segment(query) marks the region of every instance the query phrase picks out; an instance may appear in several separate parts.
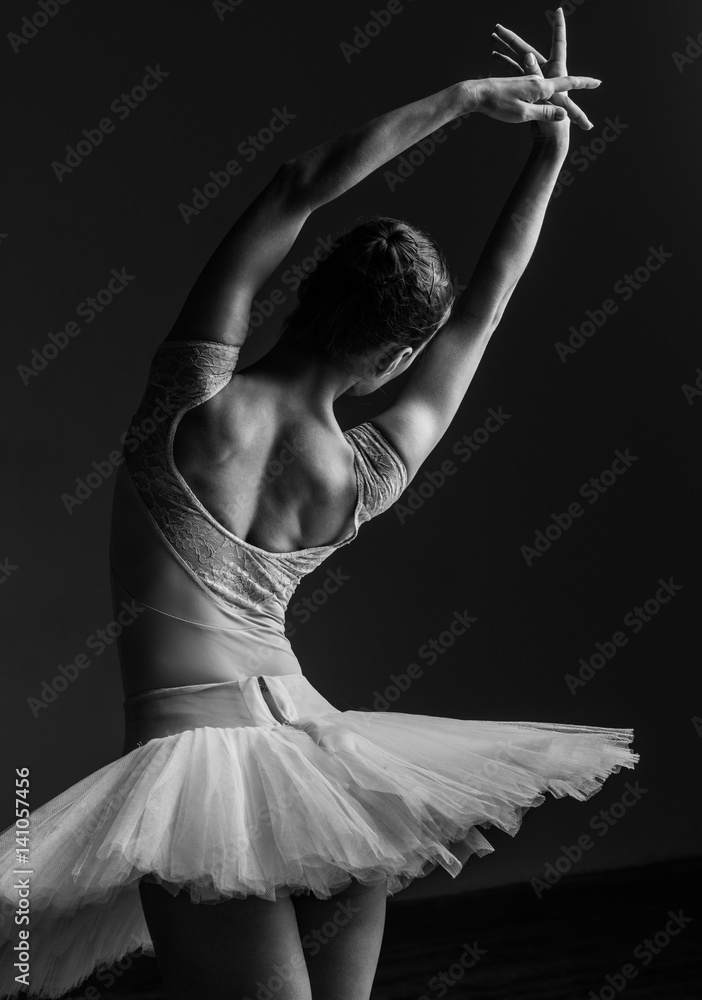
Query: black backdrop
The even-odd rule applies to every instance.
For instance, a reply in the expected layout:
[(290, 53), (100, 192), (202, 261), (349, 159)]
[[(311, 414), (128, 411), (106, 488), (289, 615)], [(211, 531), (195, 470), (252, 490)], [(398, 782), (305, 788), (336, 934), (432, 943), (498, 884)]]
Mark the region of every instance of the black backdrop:
[[(698, 854), (702, 695), (698, 678), (698, 431), (702, 410), (698, 325), (700, 94), (702, 87), (702, 14), (696, 2), (566, 3), (571, 72), (600, 76), (605, 83), (581, 101), (596, 126), (590, 133), (572, 130), (571, 181), (553, 200), (538, 248), (455, 420), (396, 509), (366, 525), (358, 538), (304, 581), (289, 611), (292, 643), (310, 680), (338, 707), (385, 707), (398, 711), (463, 718), (542, 721), (633, 727), (641, 765), (616, 777), (589, 803), (551, 800), (528, 816), (516, 840), (490, 831), (496, 854), (471, 862), (456, 882), (440, 871), (407, 890), (407, 897), (539, 877), (613, 803), (617, 816), (573, 870), (582, 871)], [(6, 470), (0, 599), (3, 612), (2, 827), (11, 823), (14, 767), (31, 766), (33, 807), (120, 755), (122, 689), (115, 650), (90, 638), (112, 621), (106, 551), (112, 488), (110, 461), (140, 397), (148, 361), (177, 314), (188, 287), (223, 234), (282, 161), (382, 112), (464, 79), (492, 73), (490, 31), (498, 20), (545, 48), (551, 31), (539, 4), (405, 0), (350, 51), (359, 28), (388, 6), (348, 0), (297, 3), (46, 3), (51, 15), (30, 36), (34, 3), (3, 4), (3, 91), (13, 96), (6, 109), (0, 247), (4, 294), (3, 436)], [(529, 129), (471, 116), (395, 180), (381, 171), (311, 217), (289, 257), (258, 297), (279, 300), (241, 353), (243, 366), (270, 348), (295, 297), (285, 273), (325, 239), (367, 215), (388, 213), (428, 229), (444, 248), (457, 283), (465, 284), (497, 213), (529, 151)], [(576, 500), (584, 513), (529, 565), (522, 548)], [(380, 412), (401, 382), (382, 396), (340, 401), (337, 417), (345, 429)], [(242, 170), (187, 222), (182, 207), (234, 158)], [(626, 451), (637, 458), (593, 504), (578, 491)], [(423, 644), (447, 631), (456, 611), (476, 621), (431, 663)], [(113, 127), (68, 172), (55, 165), (107, 116)], [(456, 444), (500, 408), (510, 417), (472, 453)], [(675, 594), (637, 627), (628, 615), (672, 578)], [(131, 276), (98, 314), (81, 304), (106, 286), (113, 270)], [(572, 691), (568, 681), (599, 644), (615, 654)], [(588, 319), (588, 309), (599, 323), (563, 361), (556, 348)], [(53, 683), (81, 652), (91, 664), (72, 681)], [(94, 487), (79, 505), (65, 501), (94, 466)], [(399, 693), (391, 687), (413, 662), (423, 670)], [(640, 798), (624, 811), (615, 805), (635, 779)], [(61, 348), (46, 348), (72, 320), (80, 327)], [(262, 133), (277, 110), (290, 117), (279, 133)], [(346, 577), (334, 595), (320, 589), (332, 570)], [(153, 70), (132, 109), (121, 100)], [(305, 596), (314, 610), (305, 618), (297, 604)], [(248, 136), (262, 134), (254, 157)], [(627, 644), (607, 646), (617, 631)]]

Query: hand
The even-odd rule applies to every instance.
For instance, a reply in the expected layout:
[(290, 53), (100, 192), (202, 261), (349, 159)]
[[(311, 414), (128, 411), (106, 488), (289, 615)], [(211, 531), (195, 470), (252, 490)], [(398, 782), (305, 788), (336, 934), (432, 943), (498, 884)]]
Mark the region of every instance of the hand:
[[(566, 39), (565, 18), (562, 8), (558, 8), (553, 26), (551, 50), (548, 59), (513, 32), (498, 24), (492, 38), (501, 46), (501, 51), (493, 51), (493, 55), (514, 75), (532, 74), (541, 72), (545, 78), (558, 78), (567, 76), (566, 61), (567, 44)], [(551, 104), (565, 109), (569, 118), (586, 131), (594, 127), (585, 114), (570, 98), (567, 93), (556, 92), (552, 95)], [(539, 134), (553, 134), (559, 126), (551, 125), (550, 128), (539, 127)]]
[[(475, 89), (471, 110), (478, 111), (498, 120), (511, 123), (530, 121), (542, 125), (546, 123), (565, 123), (567, 130), (568, 109), (556, 106), (555, 98), (572, 89), (593, 89), (600, 86), (601, 80), (588, 77), (564, 76), (547, 79), (543, 76), (538, 65), (533, 65), (530, 75), (522, 75), (517, 78), (488, 78), (471, 82)], [(554, 103), (549, 103), (549, 98), (554, 98)]]

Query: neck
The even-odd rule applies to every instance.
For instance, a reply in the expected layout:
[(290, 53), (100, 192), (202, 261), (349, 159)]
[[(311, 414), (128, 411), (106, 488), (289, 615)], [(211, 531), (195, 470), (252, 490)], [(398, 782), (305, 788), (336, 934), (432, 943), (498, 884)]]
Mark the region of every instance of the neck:
[(311, 409), (333, 416), (333, 404), (339, 397), (360, 380), (359, 376), (343, 371), (320, 352), (306, 349), (279, 340), (261, 359), (244, 369), (242, 373), (256, 375), (283, 388), (287, 396), (304, 403), (306, 409)]

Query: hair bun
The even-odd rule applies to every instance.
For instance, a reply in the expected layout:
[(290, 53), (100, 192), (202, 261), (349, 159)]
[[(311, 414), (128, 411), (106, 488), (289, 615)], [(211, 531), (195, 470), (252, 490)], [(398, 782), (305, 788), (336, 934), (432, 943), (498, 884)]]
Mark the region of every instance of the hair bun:
[(362, 275), (364, 279), (377, 285), (385, 285), (403, 277), (403, 272), (410, 262), (406, 252), (402, 253), (403, 246), (405, 240), (403, 231), (396, 228), (386, 232), (380, 232), (377, 236), (353, 262), (353, 268)]
[(350, 371), (357, 371), (358, 359), (389, 343), (397, 343), (415, 348), (421, 347), (445, 322), (454, 301), (453, 287), (445, 258), (431, 237), (400, 219), (380, 216), (362, 221), (339, 237), (332, 253), (304, 278), (297, 292), (298, 304), (284, 322), (283, 334), (291, 341), (319, 350)]

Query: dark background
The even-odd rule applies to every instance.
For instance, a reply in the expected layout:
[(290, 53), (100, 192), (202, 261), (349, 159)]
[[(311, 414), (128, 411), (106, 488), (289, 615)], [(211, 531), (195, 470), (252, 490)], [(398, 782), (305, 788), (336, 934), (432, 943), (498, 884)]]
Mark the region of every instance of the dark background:
[[(407, 889), (405, 895), (437, 894), (539, 877), (636, 778), (646, 792), (576, 866), (580, 872), (696, 855), (700, 839), (699, 777), (702, 743), (695, 720), (702, 712), (698, 667), (698, 437), (702, 399), (683, 395), (702, 363), (699, 330), (699, 121), (702, 57), (677, 68), (673, 59), (702, 28), (699, 4), (584, 0), (567, 8), (570, 71), (603, 78), (601, 89), (580, 97), (595, 129), (572, 131), (572, 150), (597, 140), (610, 117), (628, 126), (583, 170), (571, 162), (574, 182), (552, 201), (540, 243), (451, 428), (412, 484), (416, 489), (450, 457), (457, 472), (404, 521), (391, 509), (306, 579), (291, 604), (292, 643), (308, 677), (338, 708), (366, 707), (415, 661), (424, 671), (390, 708), (397, 711), (470, 719), (523, 720), (634, 728), (639, 767), (612, 777), (592, 802), (552, 801), (529, 814), (516, 840), (489, 830), (496, 854), (470, 862), (455, 883), (442, 870)], [(118, 446), (141, 395), (150, 356), (167, 333), (193, 280), (221, 237), (283, 161), (366, 120), (464, 79), (492, 74), (490, 33), (497, 20), (546, 50), (551, 35), (541, 4), (410, 0), (363, 50), (346, 61), (339, 46), (384, 5), (347, 0), (271, 4), (245, 0), (220, 17), (211, 3), (89, 3), (71, 0), (17, 53), (5, 42), (2, 91), (12, 95), (5, 116), (0, 250), (3, 281), (3, 440), (6, 458), (0, 558), (8, 565), (0, 590), (4, 622), (0, 827), (11, 823), (14, 767), (30, 766), (34, 808), (118, 756), (122, 739), (122, 691), (116, 654), (109, 648), (35, 718), (27, 703), (111, 621), (107, 552), (112, 485), (110, 477), (69, 515), (61, 498)], [(288, 258), (258, 297), (280, 287), (287, 298), (243, 348), (242, 367), (271, 347), (295, 298), (280, 276), (325, 238), (374, 213), (403, 218), (431, 232), (446, 252), (455, 279), (464, 285), (530, 147), (529, 130), (472, 115), (393, 192), (381, 170), (311, 217)], [(616, 450), (629, 448), (638, 461), (530, 568), (519, 550), (578, 496), (581, 484), (610, 466)], [(124, 266), (135, 280), (26, 386), (17, 369), (75, 316), (77, 306)], [(628, 645), (573, 696), (563, 679), (619, 629), (629, 636)], [(187, 226), (178, 208), (234, 157), (244, 170)], [(115, 130), (60, 184), (51, 165), (108, 115)], [(564, 365), (553, 347), (611, 297), (619, 309)], [(621, 622), (670, 576), (683, 589), (635, 636)], [(170, 75), (122, 122), (108, 107), (158, 63)], [(451, 452), (454, 442), (483, 425), (490, 406), (512, 416), (467, 463)], [(276, 106), (297, 116), (250, 164), (236, 152), (245, 137), (266, 127)], [(419, 658), (422, 645), (449, 627), (455, 610), (478, 620), (433, 666)], [(625, 303), (614, 283), (645, 263), (651, 245), (674, 255)], [(400, 385), (383, 395), (339, 402), (338, 417), (344, 429), (380, 413)], [(292, 609), (338, 568), (349, 578), (305, 623)], [(3, 6), (3, 33), (16, 32), (35, 5), (9, 2)]]

